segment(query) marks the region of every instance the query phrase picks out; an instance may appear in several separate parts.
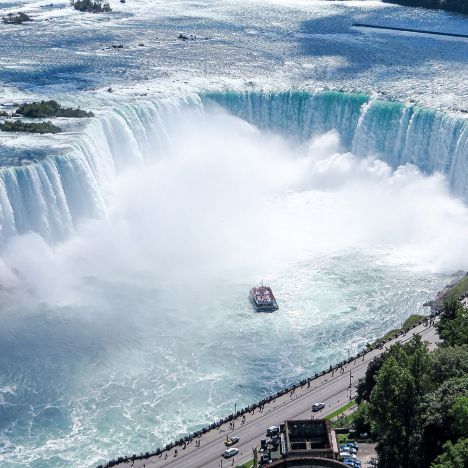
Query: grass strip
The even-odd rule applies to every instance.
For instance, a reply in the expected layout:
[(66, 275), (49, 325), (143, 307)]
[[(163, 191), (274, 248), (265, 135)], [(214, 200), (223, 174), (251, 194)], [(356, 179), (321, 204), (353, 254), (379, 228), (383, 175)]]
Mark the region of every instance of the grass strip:
[(330, 420), (343, 413), (348, 409), (354, 405), (356, 404), (354, 399), (352, 400), (328, 415), (324, 418)]
[(254, 464), (254, 463), (253, 459), (241, 465), (236, 465), (236, 468), (252, 468)]

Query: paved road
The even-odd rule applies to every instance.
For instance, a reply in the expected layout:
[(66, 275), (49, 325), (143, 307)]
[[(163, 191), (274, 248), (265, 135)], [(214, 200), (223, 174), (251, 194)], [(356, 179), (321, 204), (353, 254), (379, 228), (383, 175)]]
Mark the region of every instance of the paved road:
[[(190, 468), (219, 468), (233, 466), (243, 463), (252, 458), (252, 448), (260, 444), (260, 439), (265, 438), (266, 428), (272, 425), (278, 425), (288, 419), (297, 419), (322, 418), (347, 403), (355, 394), (355, 386), (360, 378), (364, 376), (369, 361), (386, 350), (392, 344), (409, 340), (413, 334), (419, 333), (424, 341), (428, 341), (430, 349), (434, 349), (440, 341), (434, 327), (427, 327), (420, 325), (404, 335), (387, 343), (383, 349), (372, 351), (346, 365), (342, 371), (336, 371), (328, 373), (312, 381), (309, 388), (305, 385), (296, 389), (293, 393), (283, 395), (265, 406), (263, 412), (256, 410), (254, 414), (247, 414), (245, 423), (241, 424), (241, 418), (236, 418), (234, 431), (229, 430), (229, 423), (222, 425), (219, 429), (215, 429), (200, 437), (200, 447), (196, 447), (194, 440), (184, 449), (177, 447), (179, 455), (175, 456), (175, 449), (161, 455), (152, 457), (146, 460), (124, 463), (118, 466), (151, 467)], [(236, 435), (240, 437), (240, 441), (236, 446), (239, 450), (239, 455), (230, 460), (222, 460), (221, 456), (225, 449), (223, 442), (227, 435)], [(321, 412), (312, 413), (311, 408), (313, 403), (318, 401), (323, 402), (327, 405)], [(350, 374), (352, 384), (350, 389)]]

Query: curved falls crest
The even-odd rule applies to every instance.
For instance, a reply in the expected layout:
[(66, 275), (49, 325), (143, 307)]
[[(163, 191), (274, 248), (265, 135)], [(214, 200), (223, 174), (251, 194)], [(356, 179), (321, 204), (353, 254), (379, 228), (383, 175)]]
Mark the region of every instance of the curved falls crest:
[(52, 242), (66, 238), (80, 219), (105, 216), (109, 183), (117, 173), (127, 166), (143, 165), (146, 160), (160, 156), (170, 143), (167, 130), (188, 107), (203, 113), (206, 103), (214, 101), (235, 115), (261, 128), (275, 131), (305, 140), (314, 135), (335, 129), (339, 132), (344, 149), (359, 156), (376, 155), (395, 168), (406, 163), (412, 163), (425, 173), (441, 172), (447, 177), (452, 193), (464, 199), (468, 199), (468, 120), (441, 112), (396, 102), (374, 99), (365, 94), (328, 91), (317, 93), (294, 91), (277, 93), (237, 92), (205, 93), (176, 100), (155, 100), (124, 105), (90, 120), (82, 132), (72, 135), (65, 151), (44, 158), (33, 164), (0, 168), (0, 245), (12, 236), (33, 231)]

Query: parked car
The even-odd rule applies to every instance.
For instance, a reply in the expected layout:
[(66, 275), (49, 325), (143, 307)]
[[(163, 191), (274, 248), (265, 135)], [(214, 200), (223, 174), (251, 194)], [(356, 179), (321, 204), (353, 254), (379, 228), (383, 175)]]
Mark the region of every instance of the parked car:
[(236, 448), (232, 447), (227, 449), (226, 450), (223, 455), (224, 458), (230, 458), (234, 456), (239, 453), (239, 450)]
[(345, 458), (342, 460), (342, 464), (343, 463), (354, 468), (361, 468), (361, 463), (359, 460), (350, 458)]
[(340, 451), (349, 452), (352, 454), (356, 454), (358, 450), (351, 445), (347, 443), (339, 445), (339, 449)]
[(357, 452), (359, 450), (359, 446), (357, 442), (353, 441), (347, 441), (344, 445), (354, 448)]
[(352, 454), (348, 451), (340, 451), (339, 453), (340, 459), (350, 458), (351, 459), (355, 459), (357, 458), (355, 454)]
[(267, 430), (266, 435), (270, 437), (272, 437), (279, 434), (279, 427), (275, 426), (270, 426)]
[(239, 437), (235, 436), (230, 437), (232, 438), (227, 438), (225, 442), (223, 443), (228, 447), (229, 447), (239, 442)]
[(319, 411), (324, 408), (325, 408), (325, 403), (321, 402), (315, 402), (312, 407), (312, 411), (315, 412)]

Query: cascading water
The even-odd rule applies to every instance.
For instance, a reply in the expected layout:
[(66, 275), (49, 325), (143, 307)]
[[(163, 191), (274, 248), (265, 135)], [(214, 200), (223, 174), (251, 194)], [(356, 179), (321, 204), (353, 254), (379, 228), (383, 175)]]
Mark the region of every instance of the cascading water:
[(104, 113), (87, 125), (83, 131), (71, 138), (71, 143), (61, 154), (48, 157), (34, 164), (18, 167), (8, 167), (0, 170), (0, 238), (2, 242), (13, 235), (35, 231), (51, 242), (65, 238), (80, 219), (103, 216), (105, 212), (107, 187), (114, 176), (125, 167), (138, 165), (163, 153), (168, 143), (166, 136), (166, 127), (175, 123), (183, 108), (198, 108), (201, 113), (206, 102), (216, 102), (234, 114), (261, 128), (288, 134), (304, 140), (334, 129), (338, 131), (344, 149), (360, 156), (374, 155), (386, 161), (394, 168), (406, 163), (412, 163), (425, 173), (441, 172), (447, 176), (452, 192), (456, 195), (466, 199), (468, 195), (468, 125), (466, 120), (416, 106), (376, 99), (364, 94), (354, 94), (330, 91), (317, 93), (294, 91), (277, 93), (235, 92), (206, 93), (178, 100), (154, 100), (125, 105)]
[(452, 192), (465, 200), (468, 196), (468, 174), (466, 170), (468, 162), (468, 120), (441, 112), (396, 102), (377, 99), (365, 94), (355, 94), (332, 91), (313, 93), (301, 91), (270, 93), (245, 92), (207, 93), (202, 96), (203, 100), (215, 101), (234, 114), (262, 128), (286, 133), (297, 136), (304, 140), (334, 129), (339, 132), (344, 150), (351, 151), (358, 156), (364, 157), (369, 155), (376, 156), (390, 164), (394, 168), (407, 163), (413, 164), (426, 174), (440, 172), (448, 177)]
[(68, 144), (58, 154), (51, 148), (52, 155), (44, 157), (35, 163), (21, 166), (4, 167), (0, 169), (0, 243), (15, 235), (32, 231), (38, 233), (50, 242), (62, 240), (70, 234), (80, 219), (104, 216), (106, 211), (106, 199), (109, 184), (118, 172), (127, 167), (143, 164), (146, 158), (153, 158), (160, 154), (167, 143), (165, 136), (165, 128), (191, 100), (187, 99), (173, 102), (161, 100), (126, 106), (102, 113), (98, 118), (92, 119), (83, 130), (70, 136)]

